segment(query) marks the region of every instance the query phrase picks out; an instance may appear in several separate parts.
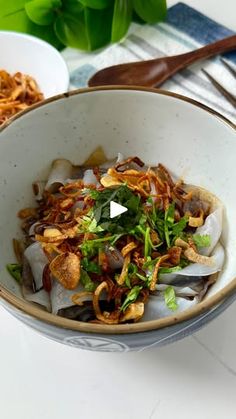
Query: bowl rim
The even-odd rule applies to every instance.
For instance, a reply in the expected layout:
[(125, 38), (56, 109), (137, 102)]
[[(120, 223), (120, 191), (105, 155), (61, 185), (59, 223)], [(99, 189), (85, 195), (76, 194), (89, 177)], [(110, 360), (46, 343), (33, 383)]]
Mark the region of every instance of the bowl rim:
[[(191, 308), (179, 313), (166, 317), (139, 323), (127, 324), (109, 325), (88, 323), (64, 318), (45, 311), (33, 304), (16, 296), (0, 284), (0, 297), (25, 314), (50, 325), (53, 325), (61, 328), (88, 333), (111, 334), (124, 334), (137, 333), (151, 331), (174, 325), (197, 317), (221, 303), (232, 294), (236, 292), (236, 276), (224, 287), (214, 295), (196, 305)], [(88, 94), (99, 91), (134, 91), (145, 92), (167, 96), (189, 103), (206, 111), (224, 123), (236, 132), (236, 125), (220, 113), (201, 103), (191, 98), (172, 92), (166, 91), (162, 89), (149, 88), (137, 86), (98, 86), (98, 87), (78, 89), (51, 97), (17, 114), (13, 117), (5, 122), (0, 128), (0, 133), (20, 117), (33, 110), (55, 101), (86, 93)]]

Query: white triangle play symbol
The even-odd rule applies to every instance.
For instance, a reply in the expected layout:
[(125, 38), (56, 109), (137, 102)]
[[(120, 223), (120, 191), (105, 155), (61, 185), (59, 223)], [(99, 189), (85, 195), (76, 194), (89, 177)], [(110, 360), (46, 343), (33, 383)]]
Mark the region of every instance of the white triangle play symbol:
[(110, 218), (113, 218), (120, 215), (121, 214), (129, 210), (125, 207), (113, 201), (111, 201), (110, 204)]

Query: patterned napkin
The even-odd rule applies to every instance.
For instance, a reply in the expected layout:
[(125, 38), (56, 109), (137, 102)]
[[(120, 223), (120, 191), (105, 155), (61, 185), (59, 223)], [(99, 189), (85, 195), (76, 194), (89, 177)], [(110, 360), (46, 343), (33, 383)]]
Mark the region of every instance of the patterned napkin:
[[(128, 62), (184, 53), (216, 40), (232, 35), (233, 32), (186, 5), (181, 2), (169, 9), (166, 22), (153, 25), (143, 25), (133, 24), (127, 38), (118, 44), (110, 46), (95, 53), (81, 53), (76, 50), (68, 48), (62, 52), (69, 68), (70, 74), (71, 89), (86, 87), (88, 79), (98, 70), (111, 65)], [(215, 89), (202, 72), (201, 67), (207, 70), (232, 93), (236, 94), (236, 83), (234, 77), (224, 68), (218, 56), (194, 65), (178, 73), (162, 85), (164, 89), (179, 93), (197, 100), (218, 111), (232, 121), (236, 123), (236, 112), (234, 107)], [(236, 51), (223, 55), (236, 69)]]

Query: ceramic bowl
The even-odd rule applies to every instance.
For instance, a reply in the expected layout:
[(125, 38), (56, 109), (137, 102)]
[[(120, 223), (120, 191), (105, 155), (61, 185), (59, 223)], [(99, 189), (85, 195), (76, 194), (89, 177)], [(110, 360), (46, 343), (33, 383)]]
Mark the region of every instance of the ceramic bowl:
[(47, 98), (67, 91), (69, 86), (69, 73), (65, 62), (60, 53), (48, 43), (33, 36), (9, 31), (0, 31), (0, 68), (5, 70), (12, 74), (18, 71), (31, 76), (36, 80), (45, 98)]
[[(235, 181), (236, 173), (235, 157), (236, 153), (236, 143), (235, 126), (225, 119), (209, 109), (189, 99), (168, 92), (136, 88), (124, 88), (110, 87), (90, 89), (73, 92), (53, 98), (16, 117), (0, 131), (0, 154), (1, 158), (0, 173), (0, 240), (1, 244), (0, 261), (0, 303), (18, 319), (52, 339), (76, 347), (102, 351), (117, 351), (140, 350), (173, 342), (197, 330), (219, 314), (235, 299), (236, 281), (236, 219), (235, 215), (236, 195)], [(15, 261), (11, 241), (20, 231), (16, 213), (21, 208), (33, 205), (31, 186), (33, 180), (46, 178), (52, 160), (58, 157), (67, 158), (77, 164), (82, 163), (99, 144), (103, 147), (108, 157), (114, 157), (119, 151), (126, 155), (137, 155), (151, 165), (161, 161), (174, 173), (184, 176), (187, 182), (204, 187), (219, 197), (225, 205), (225, 216), (222, 242), (226, 251), (226, 263), (216, 283), (211, 289), (204, 301), (190, 309), (172, 316), (151, 321), (111, 326), (78, 322), (55, 316), (22, 299), (20, 290), (5, 268), (6, 264)]]

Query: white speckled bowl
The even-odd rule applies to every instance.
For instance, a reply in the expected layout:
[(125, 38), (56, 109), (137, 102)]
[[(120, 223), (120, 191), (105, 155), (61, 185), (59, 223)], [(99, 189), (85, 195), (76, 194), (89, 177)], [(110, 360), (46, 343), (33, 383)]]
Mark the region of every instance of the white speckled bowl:
[[(226, 308), (235, 299), (236, 281), (236, 219), (235, 215), (236, 197), (235, 179), (236, 175), (236, 143), (235, 126), (214, 112), (188, 99), (167, 92), (135, 88), (121, 88), (110, 87), (85, 90), (55, 97), (15, 118), (0, 130), (0, 154), (1, 158), (0, 171), (0, 238), (1, 242), (0, 301), (11, 313), (22, 321), (50, 338), (74, 346), (91, 350), (112, 351), (142, 350), (146, 348), (172, 342), (194, 332), (208, 322)], [(226, 211), (222, 241), (226, 250), (226, 264), (217, 281), (203, 302), (182, 313), (154, 321), (112, 326), (77, 322), (49, 314), (30, 303), (24, 301), (16, 284), (6, 271), (5, 264), (15, 261), (10, 240), (20, 231), (16, 214), (19, 209), (34, 204), (30, 186), (33, 180), (45, 178), (47, 174), (52, 160), (58, 157), (65, 157), (78, 164), (84, 161), (97, 145), (101, 145), (109, 157), (114, 157), (119, 150), (126, 155), (138, 155), (145, 161), (151, 164), (161, 161), (172, 171), (179, 175), (184, 175), (187, 182), (202, 186), (220, 197), (225, 205)]]

